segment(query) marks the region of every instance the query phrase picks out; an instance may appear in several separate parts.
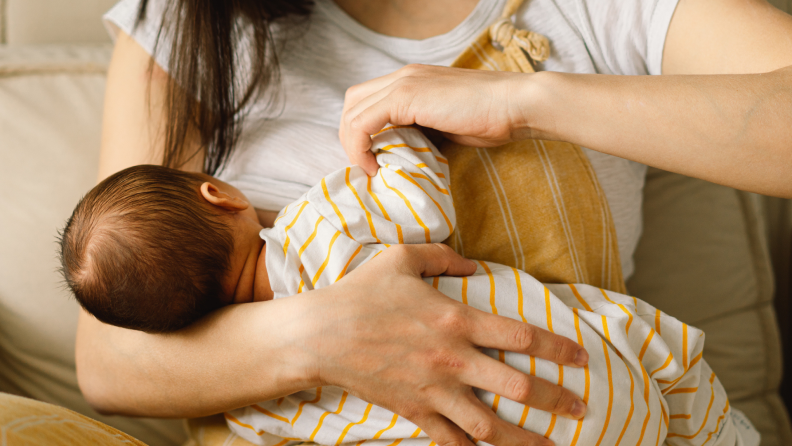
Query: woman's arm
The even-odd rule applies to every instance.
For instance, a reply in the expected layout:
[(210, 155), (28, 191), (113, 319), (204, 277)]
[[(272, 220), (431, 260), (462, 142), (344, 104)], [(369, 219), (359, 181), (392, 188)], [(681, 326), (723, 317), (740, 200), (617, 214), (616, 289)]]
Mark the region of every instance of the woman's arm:
[[(421, 280), (421, 275), (472, 274), (476, 266), (440, 245), (396, 246), (359, 268), (333, 286), (274, 301), (227, 306), (177, 334), (153, 335), (106, 325), (83, 312), (78, 323), (76, 359), (79, 384), (88, 401), (100, 412), (141, 416), (182, 417), (206, 415), (236, 408), (320, 385), (338, 385), (368, 401), (377, 403), (414, 421), (440, 445), (471, 445), (464, 432), (496, 445), (545, 444), (543, 438), (502, 421), (475, 397), (471, 385), (538, 408), (569, 417), (580, 399), (571, 392), (519, 372), (479, 352), (480, 346), (524, 353), (574, 367), (584, 365), (589, 358), (584, 349), (574, 342), (507, 318), (488, 315), (451, 300)], [(150, 57), (134, 42), (122, 33), (117, 43), (108, 77), (100, 177), (139, 162), (158, 162), (158, 154), (150, 149), (158, 144), (164, 73), (155, 65), (152, 86), (148, 87)], [(584, 405), (573, 411), (575, 419), (583, 415)]]
[(368, 137), (386, 122), (397, 124), (418, 124), (445, 132), (453, 139), (466, 144), (490, 146), (517, 139), (538, 138), (570, 141), (599, 151), (738, 188), (792, 198), (789, 170), (792, 160), (792, 17), (759, 0), (681, 0), (671, 22), (664, 52), (663, 73), (676, 76), (626, 76), (580, 75), (547, 72), (535, 74), (469, 71), (435, 67), (411, 66), (382, 78), (354, 87), (348, 92), (341, 130), (342, 141), (351, 159), (370, 171), (374, 165), (366, 149), (371, 145)]

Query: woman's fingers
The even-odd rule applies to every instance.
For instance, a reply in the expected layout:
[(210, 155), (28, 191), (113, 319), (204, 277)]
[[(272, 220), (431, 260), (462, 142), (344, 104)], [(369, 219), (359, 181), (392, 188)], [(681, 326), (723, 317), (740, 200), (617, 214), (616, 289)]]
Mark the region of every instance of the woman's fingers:
[(575, 367), (582, 367), (588, 363), (589, 356), (585, 349), (575, 342), (565, 337), (550, 332), (536, 326), (478, 311), (472, 311), (471, 315), (473, 322), (470, 327), (469, 336), (470, 341), (479, 346), (526, 354), (548, 360), (560, 364)]
[(474, 444), (467, 436), (464, 430), (443, 416), (436, 413), (421, 419), (411, 419), (417, 425), (435, 442), (437, 446), (474, 446)]
[(471, 389), (462, 396), (450, 404), (444, 410), (444, 414), (453, 422), (463, 429), (475, 440), (499, 446), (552, 446), (553, 442), (535, 433), (523, 429), (499, 418), (492, 409), (479, 400)]
[(371, 176), (376, 170), (375, 159), (370, 152), (371, 136), (388, 123), (396, 125), (418, 125), (438, 130), (454, 140), (475, 144), (480, 147), (497, 145), (511, 140), (514, 135), (525, 135), (523, 127), (526, 127), (525, 110), (530, 109), (527, 100), (532, 96), (525, 82), (528, 78), (522, 73), (497, 72), (419, 65), (409, 65), (393, 73), (352, 87), (347, 92), (339, 130), (340, 140), (351, 161), (362, 166)]
[(465, 383), (537, 409), (557, 414), (570, 419), (580, 419), (585, 415), (586, 405), (579, 397), (570, 391), (541, 378), (528, 375), (487, 356), (479, 355), (470, 359), (470, 366), (463, 371), (461, 378)]
[(474, 274), (477, 268), (476, 263), (461, 256), (448, 246), (441, 243), (409, 245), (395, 245), (388, 249), (380, 256), (395, 257), (402, 272), (409, 273), (417, 276), (430, 277), (442, 275), (457, 276), (466, 276)]

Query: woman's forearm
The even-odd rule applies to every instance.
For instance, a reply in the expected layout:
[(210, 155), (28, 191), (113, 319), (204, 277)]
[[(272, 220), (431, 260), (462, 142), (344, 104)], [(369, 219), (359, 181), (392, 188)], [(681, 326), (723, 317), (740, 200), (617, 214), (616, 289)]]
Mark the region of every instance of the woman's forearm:
[(733, 75), (622, 76), (543, 73), (532, 75), (535, 85), (525, 88), (524, 119), (532, 137), (570, 141), (595, 150), (741, 189), (772, 195), (792, 197), (792, 182), (789, 175), (792, 168), (792, 66), (768, 73)]
[(181, 332), (165, 335), (154, 335), (107, 325), (82, 312), (77, 335), (76, 356), (79, 385), (89, 403), (100, 412), (149, 417), (191, 417), (208, 415), (293, 393), (316, 385), (300, 345), (311, 328), (300, 316), (312, 292), (289, 299), (227, 306)]

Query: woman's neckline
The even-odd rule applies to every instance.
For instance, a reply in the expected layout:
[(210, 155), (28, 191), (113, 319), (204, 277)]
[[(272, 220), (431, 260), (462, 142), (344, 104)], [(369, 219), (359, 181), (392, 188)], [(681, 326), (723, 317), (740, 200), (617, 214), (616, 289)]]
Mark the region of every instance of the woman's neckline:
[(498, 18), (506, 0), (480, 0), (471, 13), (458, 25), (446, 33), (423, 39), (410, 39), (385, 35), (374, 31), (360, 23), (349, 15), (332, 0), (317, 0), (316, 5), (317, 11), (325, 16), (348, 34), (369, 46), (374, 47), (394, 57), (407, 63), (437, 63), (446, 59), (452, 59), (462, 52), (479, 33)]

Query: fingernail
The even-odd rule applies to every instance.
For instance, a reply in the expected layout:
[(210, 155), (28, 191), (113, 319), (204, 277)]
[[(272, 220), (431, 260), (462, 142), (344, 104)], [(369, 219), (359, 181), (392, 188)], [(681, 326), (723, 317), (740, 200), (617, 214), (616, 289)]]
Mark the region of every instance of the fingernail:
[(589, 357), (588, 353), (584, 349), (580, 349), (576, 354), (574, 361), (575, 364), (579, 366), (584, 366), (588, 363)]
[(571, 409), (571, 414), (574, 418), (579, 419), (583, 417), (585, 415), (587, 408), (585, 404), (582, 400), (577, 400), (574, 404), (572, 410)]

